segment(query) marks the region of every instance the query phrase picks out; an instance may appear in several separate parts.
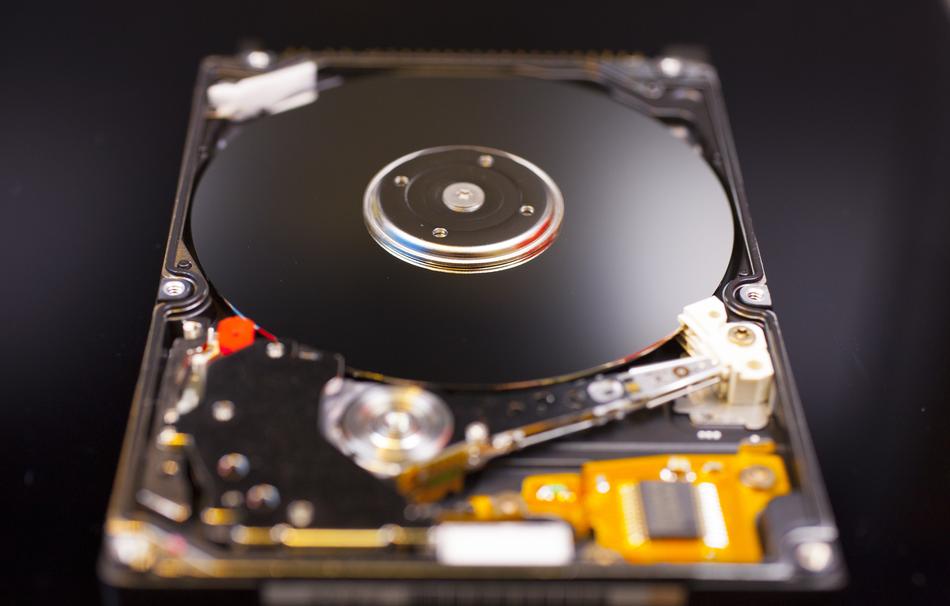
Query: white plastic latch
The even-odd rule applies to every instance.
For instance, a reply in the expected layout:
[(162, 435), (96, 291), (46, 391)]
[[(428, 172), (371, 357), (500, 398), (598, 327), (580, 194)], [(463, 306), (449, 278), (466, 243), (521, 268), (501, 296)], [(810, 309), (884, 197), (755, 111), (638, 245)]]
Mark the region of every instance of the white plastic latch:
[(728, 322), (724, 304), (717, 297), (710, 297), (685, 307), (678, 319), (683, 326), (682, 339), (684, 347), (693, 355), (706, 355), (717, 361), (724, 373), (720, 396), (731, 404), (760, 404), (769, 401), (774, 370), (763, 330), (752, 322)]
[(274, 114), (289, 110), (312, 102), (317, 99), (317, 64), (312, 61), (306, 61), (266, 73), (231, 82), (219, 82), (210, 86), (207, 91), (209, 103), (216, 117), (238, 121), (247, 119), (265, 113)]
[(574, 559), (574, 537), (570, 526), (561, 521), (544, 521), (512, 522), (445, 522), (433, 527), (430, 537), (439, 563), (450, 566), (565, 566)]

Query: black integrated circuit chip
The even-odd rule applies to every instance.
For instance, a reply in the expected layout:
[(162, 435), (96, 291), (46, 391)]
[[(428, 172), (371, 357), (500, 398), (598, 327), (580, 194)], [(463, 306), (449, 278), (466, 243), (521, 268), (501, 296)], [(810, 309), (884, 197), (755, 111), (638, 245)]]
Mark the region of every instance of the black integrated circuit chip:
[(648, 481), (639, 483), (640, 494), (647, 533), (651, 540), (664, 539), (695, 539), (701, 536), (700, 524), (697, 518), (694, 490), (691, 484), (674, 482)]

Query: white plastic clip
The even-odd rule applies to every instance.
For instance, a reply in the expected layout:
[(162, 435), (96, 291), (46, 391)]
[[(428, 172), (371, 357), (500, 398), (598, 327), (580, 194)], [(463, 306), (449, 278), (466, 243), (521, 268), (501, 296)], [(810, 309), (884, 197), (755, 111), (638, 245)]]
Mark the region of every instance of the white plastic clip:
[(314, 61), (306, 61), (266, 73), (249, 77), (233, 82), (219, 82), (209, 87), (207, 91), (209, 103), (216, 117), (238, 121), (247, 119), (263, 113), (275, 114), (313, 102), (317, 99), (317, 67)]
[(750, 322), (728, 322), (724, 304), (717, 297), (710, 297), (685, 307), (679, 319), (684, 328), (681, 338), (685, 347), (692, 355), (706, 355), (716, 360), (724, 372), (721, 396), (729, 403), (746, 404), (760, 404), (769, 401), (774, 370), (767, 346), (764, 333), (760, 327)]

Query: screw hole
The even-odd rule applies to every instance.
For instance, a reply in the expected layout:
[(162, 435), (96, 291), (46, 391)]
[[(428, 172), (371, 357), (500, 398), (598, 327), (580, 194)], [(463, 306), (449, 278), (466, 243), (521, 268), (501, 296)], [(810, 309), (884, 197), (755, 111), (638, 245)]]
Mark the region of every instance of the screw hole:
[(448, 234), (448, 230), (442, 227), (438, 227), (432, 230), (432, 235), (437, 238), (445, 238)]
[(535, 213), (535, 208), (530, 205), (524, 205), (520, 207), (519, 211), (522, 215), (527, 216), (531, 216)]
[(163, 285), (163, 290), (166, 295), (172, 297), (177, 297), (183, 295), (186, 291), (187, 288), (185, 282), (178, 280), (169, 280)]
[(399, 187), (404, 187), (409, 183), (409, 178), (403, 175), (399, 175), (394, 178), (394, 184)]

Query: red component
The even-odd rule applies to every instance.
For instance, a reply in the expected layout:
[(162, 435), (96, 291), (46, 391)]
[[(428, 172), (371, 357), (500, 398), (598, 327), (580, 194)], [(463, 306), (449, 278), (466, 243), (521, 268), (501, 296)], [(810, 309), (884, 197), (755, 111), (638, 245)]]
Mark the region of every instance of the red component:
[(273, 342), (278, 340), (276, 336), (262, 328), (259, 325), (257, 328), (258, 335), (259, 334), (268, 340)]
[(219, 321), (217, 326), (219, 347), (222, 355), (227, 355), (236, 352), (249, 346), (253, 343), (255, 336), (255, 325), (253, 321), (247, 318), (236, 316), (232, 316)]

